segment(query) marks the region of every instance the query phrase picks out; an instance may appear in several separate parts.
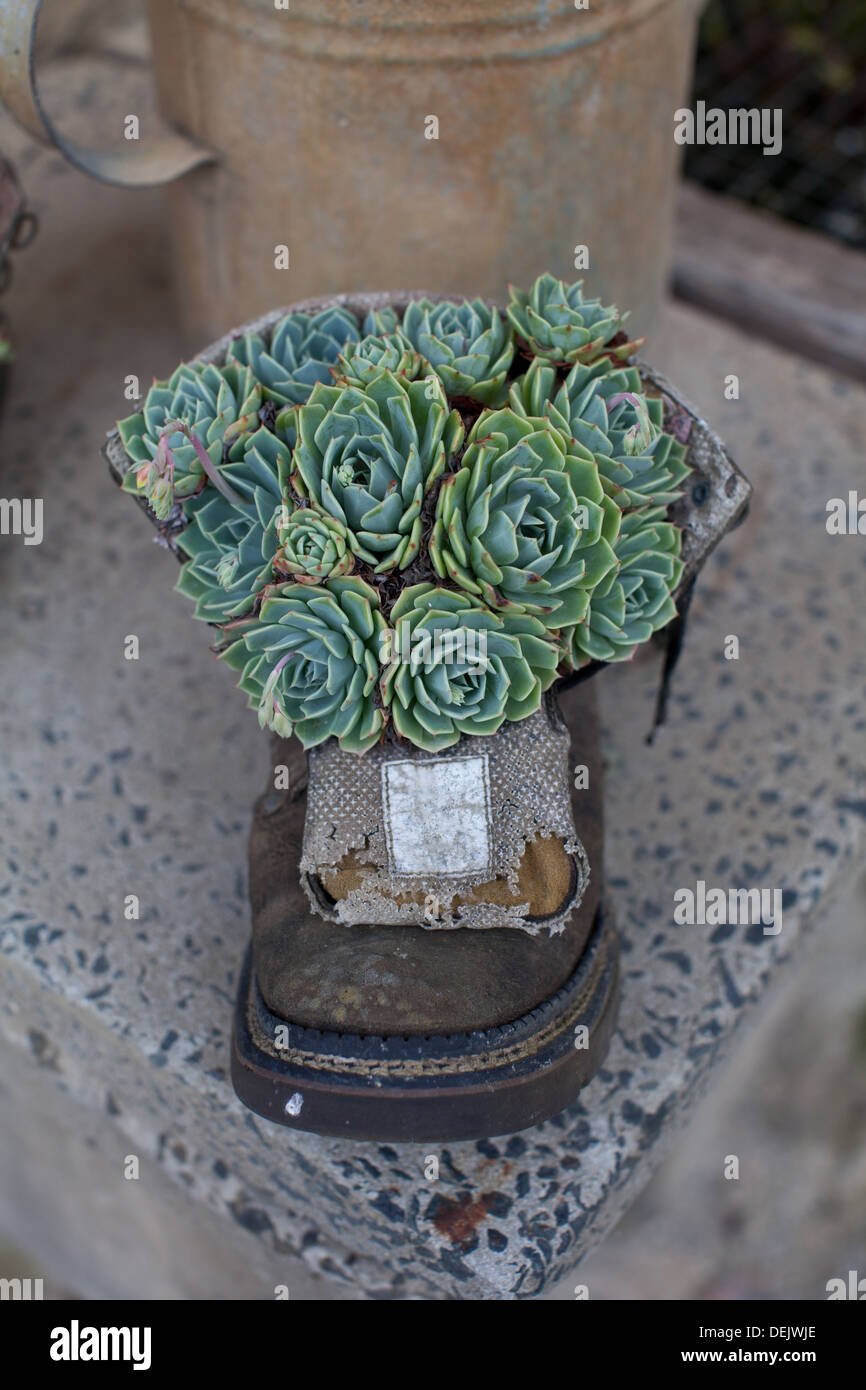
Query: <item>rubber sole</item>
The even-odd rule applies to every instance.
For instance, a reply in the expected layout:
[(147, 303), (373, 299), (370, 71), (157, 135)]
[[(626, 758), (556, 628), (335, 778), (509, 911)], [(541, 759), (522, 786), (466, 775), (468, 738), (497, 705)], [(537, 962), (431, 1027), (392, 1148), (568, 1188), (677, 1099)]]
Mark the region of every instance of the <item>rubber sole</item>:
[(512, 1133), (546, 1120), (572, 1102), (603, 1061), (615, 1023), (619, 986), (617, 936), (608, 912), (599, 909), (588, 944), (572, 976), (552, 997), (514, 1022), (483, 1031), (431, 1037), (368, 1037), (302, 1028), (276, 1016), (266, 1008), (253, 975), (251, 948), (247, 954), (239, 987), (232, 1046), (231, 1073), (237, 1096), (256, 1113), (278, 1124), (323, 1135), (392, 1142), (456, 1141)]

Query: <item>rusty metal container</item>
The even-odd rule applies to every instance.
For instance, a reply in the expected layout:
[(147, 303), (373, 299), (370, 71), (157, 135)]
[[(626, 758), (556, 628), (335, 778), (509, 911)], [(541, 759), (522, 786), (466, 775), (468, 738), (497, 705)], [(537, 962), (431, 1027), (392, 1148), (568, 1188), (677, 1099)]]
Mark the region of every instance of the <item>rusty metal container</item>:
[[(0, 91), (16, 115), (97, 176), (136, 184), (174, 179), (168, 195), (179, 303), (190, 342), (217, 335), (221, 327), (302, 295), (421, 281), (449, 291), (495, 295), (507, 281), (526, 283), (544, 268), (574, 280), (576, 247), (587, 247), (592, 290), (631, 308), (635, 331), (651, 331), (666, 272), (677, 154), (672, 117), (687, 92), (699, 0), (588, 0), (588, 9), (565, 0), (293, 0), (285, 9), (279, 0), (148, 0), (160, 108), (178, 133), (169, 147), (142, 147), (109, 159), (67, 147), (32, 97), (26, 61), (15, 53), (35, 24), (39, 0), (0, 0)], [(288, 248), (288, 269), (277, 268), (278, 247)]]

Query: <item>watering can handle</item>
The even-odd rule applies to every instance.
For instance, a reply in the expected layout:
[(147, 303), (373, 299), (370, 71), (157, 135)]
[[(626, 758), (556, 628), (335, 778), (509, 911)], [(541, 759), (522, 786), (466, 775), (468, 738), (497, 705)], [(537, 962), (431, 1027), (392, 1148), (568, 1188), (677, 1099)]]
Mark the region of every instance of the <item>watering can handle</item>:
[(145, 148), (132, 141), (128, 151), (117, 152), (92, 150), (66, 140), (57, 130), (42, 107), (35, 78), (34, 51), (37, 26), (42, 0), (0, 0), (0, 98), (17, 121), (39, 140), (54, 145), (72, 165), (105, 182), (135, 187), (166, 183), (215, 158), (213, 153), (179, 133), (165, 133)]

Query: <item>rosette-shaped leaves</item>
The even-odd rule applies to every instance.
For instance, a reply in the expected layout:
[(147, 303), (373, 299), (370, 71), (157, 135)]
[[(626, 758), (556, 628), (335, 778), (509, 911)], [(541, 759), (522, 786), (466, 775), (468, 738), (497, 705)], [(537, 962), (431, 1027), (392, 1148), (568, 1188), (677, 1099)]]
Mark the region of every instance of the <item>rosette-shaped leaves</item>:
[(369, 310), (364, 318), (363, 329), (365, 335), (376, 335), (391, 334), (397, 331), (400, 321), (400, 317), (390, 305), (376, 310)]
[(496, 732), (504, 721), (525, 718), (539, 707), (542, 694), (554, 681), (559, 654), (542, 625), (527, 615), (495, 615), (468, 595), (421, 583), (403, 590), (390, 613), (391, 627), (383, 654), (388, 664), (381, 680), (382, 696), (398, 733), (419, 747), (433, 752), (453, 745), (462, 734), (487, 735)]
[[(263, 401), (261, 388), (246, 369), (235, 363), (220, 367), (209, 364), (181, 364), (167, 381), (156, 381), (147, 393), (142, 410), (117, 423), (120, 437), (133, 464), (121, 484), (126, 491), (145, 497), (164, 520), (175, 500), (190, 496), (202, 486), (205, 476), (200, 457), (191, 439), (178, 429), (166, 429), (181, 422), (197, 437), (214, 466), (221, 465), (225, 456), (232, 460), (242, 456), (248, 436), (259, 427), (258, 411)], [(172, 474), (169, 487), (160, 460), (160, 441), (169, 448), (172, 461)]]
[(663, 430), (663, 405), (661, 399), (646, 396), (638, 370), (632, 366), (612, 369), (606, 358), (586, 367), (578, 362), (558, 388), (556, 370), (541, 359), (535, 359), (526, 373), (511, 386), (509, 400), (513, 410), (528, 415), (549, 414), (558, 428), (565, 430), (595, 455), (605, 490), (624, 509), (652, 504), (669, 505), (681, 495), (681, 483), (689, 472), (684, 445)]
[(483, 414), (473, 428), (459, 470), (444, 480), (439, 493), (429, 555), (439, 576), (448, 578), (498, 611), (533, 614), (548, 628), (558, 628), (582, 620), (592, 591), (615, 565), (613, 546), (622, 516), (616, 503), (604, 493), (597, 465), (591, 454), (546, 418), (527, 418), (507, 409)]
[(358, 343), (350, 343), (339, 356), (332, 372), (338, 382), (362, 387), (385, 369), (408, 380), (415, 380), (428, 365), (397, 333), (364, 336)]
[(503, 404), (507, 394), (506, 377), (514, 352), (512, 329), (496, 308), (489, 307), (480, 299), (460, 303), (449, 301), (433, 302), (427, 299), (409, 302), (403, 318), (401, 332), (414, 349), (432, 366), (450, 397), (469, 397), (491, 407)]
[(361, 337), (355, 315), (341, 306), (332, 306), (312, 315), (300, 312), (289, 313), (275, 325), (268, 340), (258, 333), (248, 333), (235, 339), (228, 350), (228, 357), (250, 367), (268, 399), (283, 405), (296, 405), (305, 402), (317, 382), (331, 382), (331, 368), (346, 345)]
[(280, 463), (287, 452), (272, 433), (261, 427), (249, 440), (242, 460), (226, 465), (219, 476), (228, 483), (236, 502), (209, 485), (183, 505), (190, 522), (176, 543), (188, 557), (175, 588), (196, 602), (194, 616), (212, 623), (224, 623), (251, 610), (259, 594), (274, 579), (273, 562), (277, 547), (277, 526), (283, 507), (278, 475)]
[(278, 528), (279, 549), (274, 561), (275, 569), (292, 577), (297, 583), (317, 585), (330, 578), (338, 578), (350, 573), (354, 566), (354, 557), (348, 545), (346, 527), (329, 515), (321, 514), (311, 507), (301, 507), (288, 514), (281, 522)]
[(616, 307), (603, 305), (600, 300), (583, 298), (582, 280), (568, 285), (549, 274), (544, 274), (537, 279), (529, 293), (509, 285), (511, 299), (506, 312), (516, 332), (534, 355), (559, 363), (591, 362), (606, 352), (608, 357), (624, 360), (634, 352), (643, 340), (628, 342), (606, 349), (605, 345), (621, 330), (626, 316), (621, 315)]
[(333, 736), (349, 751), (364, 752), (378, 740), (387, 721), (378, 701), (379, 652), (384, 623), (376, 592), (356, 577), (329, 579), (327, 588), (293, 584), (278, 585), (269, 591), (256, 618), (240, 621), (225, 630), (230, 643), (221, 654), (228, 664), (242, 673), (238, 686), (248, 694), (250, 706), (257, 709), (260, 724), (288, 738), (293, 732), (305, 747), (312, 747)]
[(421, 509), (425, 495), (463, 439), (463, 426), (457, 411), (450, 412), (441, 384), (434, 378), (408, 383), (384, 370), (364, 388), (316, 385), (308, 403), (297, 411), (298, 438), (293, 457), (295, 490), (323, 513), (331, 516), (345, 526), (352, 552), (380, 572), (405, 568), (419, 552), (422, 533)]
[(629, 659), (638, 647), (676, 616), (676, 607), (672, 596), (682, 576), (681, 531), (665, 519), (665, 507), (645, 507), (625, 514), (616, 544), (617, 568), (593, 591), (586, 619), (561, 633), (567, 669), (577, 669), (591, 661), (615, 662)]
[(577, 364), (571, 371), (554, 399), (551, 410), (559, 412), (576, 438), (594, 452), (606, 488), (623, 508), (653, 504), (669, 505), (681, 495), (683, 481), (690, 471), (684, 446), (663, 429), (663, 405), (661, 399), (646, 396), (637, 368), (626, 368), (600, 373), (596, 370), (599, 364), (589, 368)]

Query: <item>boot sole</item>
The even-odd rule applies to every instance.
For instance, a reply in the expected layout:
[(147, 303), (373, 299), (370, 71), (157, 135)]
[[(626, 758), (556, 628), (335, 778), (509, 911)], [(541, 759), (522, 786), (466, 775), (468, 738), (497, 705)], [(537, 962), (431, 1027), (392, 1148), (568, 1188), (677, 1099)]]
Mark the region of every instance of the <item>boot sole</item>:
[(477, 1032), (425, 1037), (365, 1036), (319, 1031), (290, 1023), (267, 1010), (253, 975), (251, 948), (247, 953), (239, 988), (232, 1044), (231, 1074), (236, 1094), (252, 1111), (278, 1124), (327, 1136), (391, 1142), (457, 1141), (512, 1133), (549, 1119), (571, 1103), (602, 1063), (614, 1028), (619, 992), (618, 941), (609, 910), (599, 909), (587, 946), (570, 979), (537, 1008), (508, 1024)]

